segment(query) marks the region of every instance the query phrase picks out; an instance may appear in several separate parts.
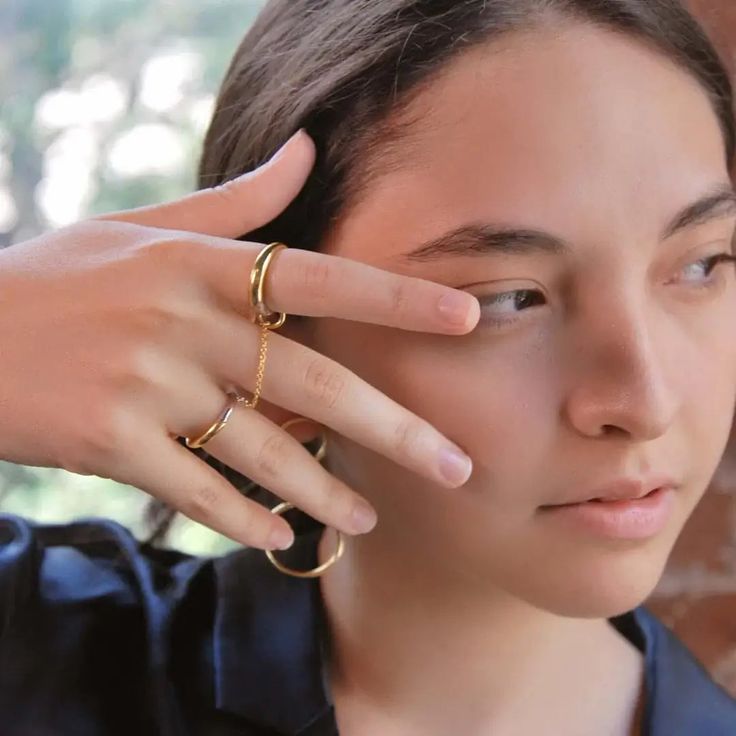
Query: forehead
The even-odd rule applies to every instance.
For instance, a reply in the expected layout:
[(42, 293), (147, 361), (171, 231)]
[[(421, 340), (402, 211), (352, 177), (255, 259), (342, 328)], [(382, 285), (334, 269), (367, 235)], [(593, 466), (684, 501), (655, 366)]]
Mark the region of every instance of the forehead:
[(698, 197), (714, 182), (728, 180), (722, 134), (706, 92), (692, 76), (643, 42), (591, 26), (577, 25), (515, 34), (471, 50), (454, 60), (415, 98), (407, 112), (414, 122), (399, 166), (377, 176), (337, 224), (324, 245), (326, 251), (393, 269), (392, 259), (412, 246), (464, 221), (490, 219), (557, 231), (573, 242), (599, 241), (604, 237), (633, 244), (656, 236), (675, 210)]

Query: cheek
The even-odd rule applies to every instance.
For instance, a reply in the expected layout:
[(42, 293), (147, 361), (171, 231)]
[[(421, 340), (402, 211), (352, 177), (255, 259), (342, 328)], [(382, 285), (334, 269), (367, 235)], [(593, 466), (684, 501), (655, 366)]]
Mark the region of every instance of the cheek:
[(519, 485), (519, 467), (532, 467), (520, 459), (543, 456), (554, 443), (556, 407), (559, 403), (554, 375), (556, 370), (541, 341), (501, 345), (479, 335), (445, 336), (411, 332), (331, 319), (320, 319), (311, 347), (342, 364), (385, 394), (431, 424), (470, 454), (474, 462), (473, 478), (484, 479), (491, 471), (502, 488), (510, 476)]
[(683, 439), (682, 456), (689, 458), (693, 466), (695, 487), (701, 489), (696, 502), (705, 492), (723, 456), (733, 430), (734, 409), (736, 405), (736, 369), (730, 354), (734, 351), (729, 348), (714, 361), (701, 360), (699, 366), (694, 366), (687, 384), (687, 392), (679, 436)]
[(734, 304), (733, 314), (726, 321), (721, 342), (719, 353), (724, 356), (722, 368), (726, 385), (730, 385), (731, 391), (736, 395), (736, 304)]
[(725, 309), (720, 320), (712, 322), (699, 333), (697, 340), (697, 345), (681, 355), (678, 361), (683, 395), (683, 405), (682, 430), (691, 446), (687, 454), (702, 466), (710, 469), (722, 454), (731, 429), (736, 401), (736, 299), (732, 308)]
[(728, 274), (728, 290), (721, 296), (722, 300), (718, 318), (711, 320), (704, 329), (700, 339), (702, 364), (711, 366), (703, 368), (714, 374), (713, 378), (718, 381), (717, 385), (726, 395), (731, 394), (736, 395), (736, 279), (733, 274)]
[(392, 369), (382, 380), (397, 400), (428, 421), (465, 450), (473, 458), (474, 470), (469, 484), (513, 495), (526, 487), (525, 480), (533, 481), (534, 458), (546, 458), (553, 449), (558, 428), (559, 385), (554, 364), (540, 344), (536, 346), (517, 341), (514, 345), (489, 340), (445, 337), (436, 338), (424, 336), (407, 341), (401, 338), (389, 347)]
[[(539, 486), (539, 468), (560, 454), (561, 418), (571, 369), (543, 333), (528, 332), (528, 339), (500, 340), (475, 332), (465, 336), (443, 336), (397, 330), (369, 324), (324, 318), (317, 321), (310, 346), (341, 364), (391, 398), (430, 423), (470, 454), (475, 466), (468, 488), (483, 488), (498, 504), (512, 496), (518, 499)], [(675, 363), (661, 372), (679, 397), (680, 409), (668, 429), (669, 449), (702, 470), (713, 469), (727, 442), (736, 403), (736, 319), (727, 319), (724, 311), (723, 320), (693, 334), (690, 344), (659, 346), (659, 353)]]

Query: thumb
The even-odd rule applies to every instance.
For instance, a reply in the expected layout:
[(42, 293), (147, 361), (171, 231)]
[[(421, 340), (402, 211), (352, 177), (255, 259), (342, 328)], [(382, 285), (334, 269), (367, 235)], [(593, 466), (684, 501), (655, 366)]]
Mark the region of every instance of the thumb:
[(135, 208), (96, 216), (88, 219), (127, 222), (146, 226), (195, 232), (222, 237), (234, 238), (264, 225), (282, 212), (302, 188), (315, 162), (317, 146), (303, 128), (295, 133), (270, 159), (260, 166), (220, 185), (190, 193), (179, 199), (166, 203)]

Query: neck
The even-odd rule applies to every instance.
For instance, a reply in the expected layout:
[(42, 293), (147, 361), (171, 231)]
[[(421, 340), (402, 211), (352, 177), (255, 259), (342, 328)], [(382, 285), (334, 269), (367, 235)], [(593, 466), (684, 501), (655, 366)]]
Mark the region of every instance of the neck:
[[(529, 732), (573, 732), (554, 730), (553, 724), (622, 724), (613, 733), (629, 733), (641, 686), (641, 654), (604, 619), (572, 619), (544, 611), (489, 585), (468, 585), (468, 580), (437, 561), (395, 551), (376, 526), (370, 534), (346, 538), (344, 556), (319, 580), (329, 628), (328, 670), (337, 716), (342, 716), (341, 733), (416, 733), (428, 734), (499, 732), (518, 732), (521, 725), (529, 724)], [(322, 534), (317, 555), (320, 564), (330, 556), (336, 541), (332, 529)]]

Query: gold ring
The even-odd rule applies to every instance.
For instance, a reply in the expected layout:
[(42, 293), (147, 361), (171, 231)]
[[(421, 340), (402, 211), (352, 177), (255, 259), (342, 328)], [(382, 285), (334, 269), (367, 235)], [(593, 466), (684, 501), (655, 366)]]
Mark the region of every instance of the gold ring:
[(229, 419), (236, 404), (239, 400), (239, 396), (228, 392), (228, 403), (221, 413), (218, 419), (201, 435), (193, 440), (185, 436), (185, 444), (190, 448), (198, 448), (202, 446), (223, 428)]
[[(250, 273), (250, 297), (251, 305), (256, 313), (254, 321), (261, 326), (276, 329), (284, 324), (286, 317), (286, 312), (277, 312), (269, 310), (264, 301), (264, 285), (267, 269), (275, 253), (279, 250), (287, 248), (287, 245), (279, 242), (272, 242), (259, 252)], [(271, 319), (274, 315), (278, 315), (275, 321)]]

